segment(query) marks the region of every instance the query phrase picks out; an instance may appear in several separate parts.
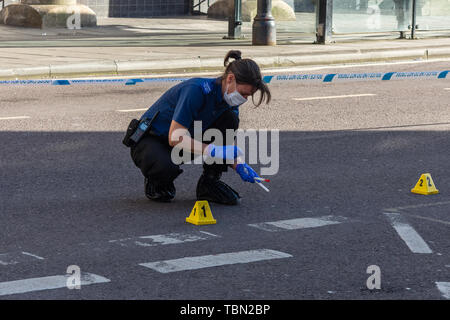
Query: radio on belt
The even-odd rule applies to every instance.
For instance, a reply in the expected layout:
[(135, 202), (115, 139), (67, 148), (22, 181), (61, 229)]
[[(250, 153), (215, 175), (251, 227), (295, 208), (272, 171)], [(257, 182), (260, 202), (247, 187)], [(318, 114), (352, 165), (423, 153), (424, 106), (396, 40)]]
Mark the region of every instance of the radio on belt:
[(154, 116), (153, 116), (151, 120), (150, 120), (146, 118), (141, 120), (136, 130), (132, 135), (130, 138), (134, 143), (136, 143), (140, 141), (140, 140), (151, 127), (151, 125), (155, 118), (158, 116), (159, 112), (158, 110)]

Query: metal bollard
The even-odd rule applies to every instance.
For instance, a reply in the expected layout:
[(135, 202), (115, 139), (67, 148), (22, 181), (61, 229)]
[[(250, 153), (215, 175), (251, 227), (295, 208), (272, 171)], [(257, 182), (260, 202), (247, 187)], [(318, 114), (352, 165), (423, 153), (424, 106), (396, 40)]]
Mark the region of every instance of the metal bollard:
[(333, 0), (318, 0), (318, 5), (316, 13), (316, 43), (321, 44), (327, 44), (332, 42), (332, 28), (333, 6)]
[(228, 31), (228, 36), (225, 36), (224, 39), (241, 39), (242, 37), (241, 33), (242, 19), (242, 1), (240, 0), (234, 0), (234, 9), (232, 13), (229, 18)]

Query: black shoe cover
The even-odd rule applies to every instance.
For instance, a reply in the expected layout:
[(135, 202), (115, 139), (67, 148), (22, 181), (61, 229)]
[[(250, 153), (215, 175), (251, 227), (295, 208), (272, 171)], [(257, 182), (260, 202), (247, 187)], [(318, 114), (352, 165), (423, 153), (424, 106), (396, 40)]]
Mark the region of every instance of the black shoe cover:
[(176, 194), (176, 190), (174, 185), (173, 182), (165, 184), (158, 183), (154, 183), (147, 178), (145, 178), (145, 195), (151, 200), (157, 201), (160, 202), (169, 202), (174, 198)]
[(197, 200), (205, 200), (222, 204), (229, 205), (236, 205), (240, 203), (240, 195), (236, 191), (226, 184), (220, 180), (221, 174), (209, 174), (203, 173), (200, 178), (198, 182), (196, 192), (197, 196)]

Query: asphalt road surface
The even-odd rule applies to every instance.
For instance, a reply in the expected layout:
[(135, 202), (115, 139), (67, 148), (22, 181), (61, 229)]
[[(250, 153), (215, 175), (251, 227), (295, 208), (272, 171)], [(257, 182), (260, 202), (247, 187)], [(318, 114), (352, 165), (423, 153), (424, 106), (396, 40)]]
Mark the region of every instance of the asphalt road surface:
[[(144, 196), (142, 175), (132, 162), (128, 150), (120, 143), (129, 120), (137, 117), (174, 83), (139, 83), (133, 86), (102, 84), (60, 86), (34, 85), (0, 85), (0, 299), (344, 299), (450, 299), (450, 78), (437, 80), (347, 81), (327, 83), (315, 81), (291, 81), (269, 84), (273, 94), (273, 103), (255, 108), (248, 103), (241, 107), (241, 129), (279, 129), (279, 149), (273, 148), (272, 161), (279, 157), (279, 173), (268, 177), (269, 194), (254, 184), (245, 183), (231, 170), (223, 178), (242, 195), (242, 204), (231, 207), (211, 203), (212, 214), (217, 221), (214, 225), (196, 226), (185, 222), (195, 203), (195, 188), (202, 166), (191, 164), (183, 165), (184, 172), (175, 182), (177, 193), (175, 201), (169, 204), (151, 202)], [(448, 70), (448, 62), (366, 66), (289, 72), (295, 74)], [(426, 196), (410, 193), (422, 173), (430, 173), (440, 193)], [(77, 285), (78, 270), (81, 275), (81, 288), (69, 290), (67, 284)], [(269, 165), (254, 165), (258, 170)]]

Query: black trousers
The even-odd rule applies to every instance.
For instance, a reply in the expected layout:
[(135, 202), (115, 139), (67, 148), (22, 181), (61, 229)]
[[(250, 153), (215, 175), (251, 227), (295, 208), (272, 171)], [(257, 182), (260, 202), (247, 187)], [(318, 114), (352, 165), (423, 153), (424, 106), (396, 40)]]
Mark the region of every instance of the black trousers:
[[(171, 154), (173, 148), (169, 145), (167, 137), (160, 137), (147, 135), (135, 146), (131, 147), (131, 156), (135, 164), (141, 171), (143, 175), (152, 181), (164, 184), (173, 182), (183, 171), (179, 165), (172, 163)], [(239, 119), (237, 115), (230, 110), (226, 110), (208, 129), (215, 129), (219, 130), (224, 138), (226, 137), (226, 130), (229, 129), (237, 130), (239, 126)], [(203, 164), (204, 169), (213, 171), (219, 173), (225, 172), (228, 168), (228, 164)], [(201, 141), (208, 144), (215, 141)]]

